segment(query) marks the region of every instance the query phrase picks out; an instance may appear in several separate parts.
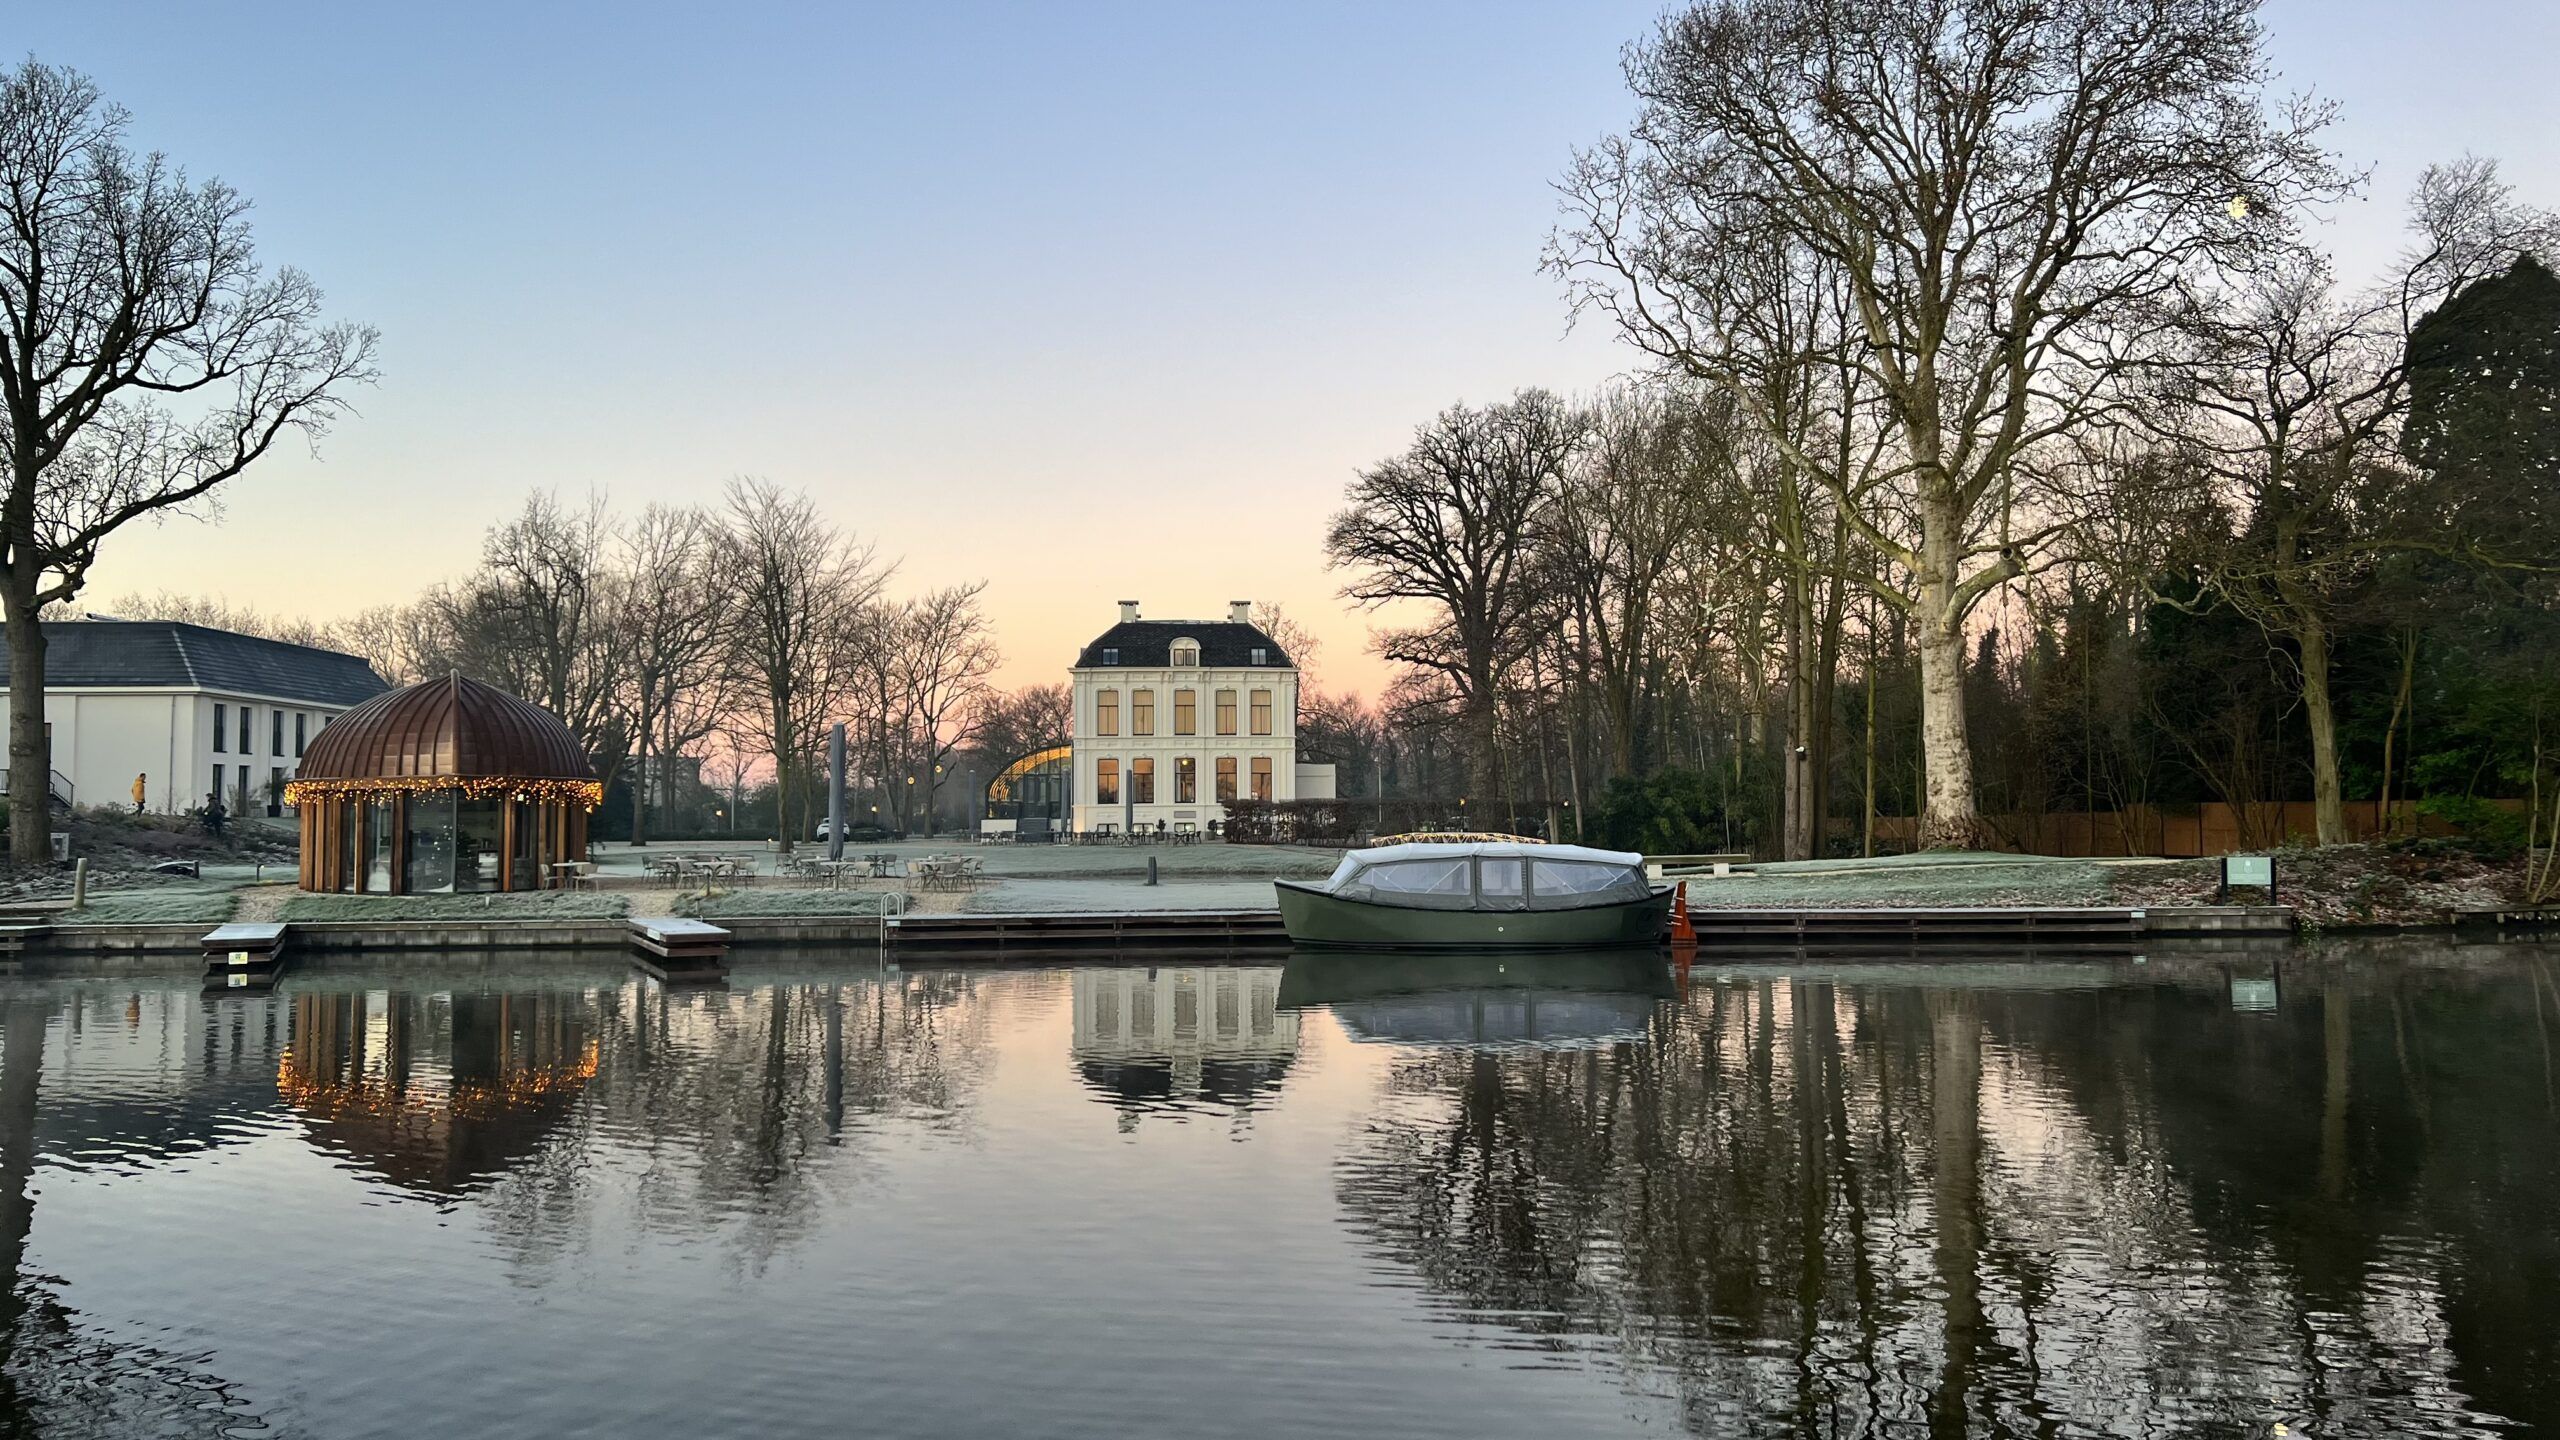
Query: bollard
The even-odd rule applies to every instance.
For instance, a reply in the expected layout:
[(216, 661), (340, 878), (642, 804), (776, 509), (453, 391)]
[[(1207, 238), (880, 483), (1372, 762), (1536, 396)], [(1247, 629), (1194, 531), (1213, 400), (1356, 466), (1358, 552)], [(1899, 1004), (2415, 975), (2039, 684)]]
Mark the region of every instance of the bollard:
[(85, 908), (89, 863), (85, 856), (75, 861), (74, 887), (72, 908), (76, 910)]
[(1147, 874), (1146, 885), (1151, 887), (1158, 886), (1158, 862), (1155, 856), (1149, 856), (1147, 860)]

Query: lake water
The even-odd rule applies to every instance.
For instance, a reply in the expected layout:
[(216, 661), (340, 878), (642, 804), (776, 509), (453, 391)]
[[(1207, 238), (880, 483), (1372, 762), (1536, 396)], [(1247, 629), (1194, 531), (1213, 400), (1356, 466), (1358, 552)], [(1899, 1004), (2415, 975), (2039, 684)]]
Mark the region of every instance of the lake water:
[(0, 1236), (15, 1279), (0, 1313), (0, 1433), (84, 1436), (1445, 1436), (2049, 1434), (2492, 1434), (2560, 1422), (2560, 950), (2380, 946), (2095, 962), (1700, 967), (1683, 981), (1621, 961), (1520, 964), (1449, 990), (1408, 965), (740, 970), (726, 991), (667, 993), (616, 968), (523, 964), (299, 971), (274, 997), (200, 996), (189, 977), (0, 984)]

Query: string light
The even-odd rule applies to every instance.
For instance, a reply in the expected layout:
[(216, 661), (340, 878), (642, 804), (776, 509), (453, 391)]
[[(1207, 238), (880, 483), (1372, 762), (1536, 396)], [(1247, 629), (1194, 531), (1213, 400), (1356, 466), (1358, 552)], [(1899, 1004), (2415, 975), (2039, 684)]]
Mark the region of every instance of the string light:
[(287, 783), (284, 799), (291, 805), (346, 799), (379, 799), (397, 795), (454, 792), (473, 800), (499, 798), (578, 805), (591, 812), (600, 806), (604, 794), (601, 782), (591, 779), (496, 777), (413, 776), (298, 779)]

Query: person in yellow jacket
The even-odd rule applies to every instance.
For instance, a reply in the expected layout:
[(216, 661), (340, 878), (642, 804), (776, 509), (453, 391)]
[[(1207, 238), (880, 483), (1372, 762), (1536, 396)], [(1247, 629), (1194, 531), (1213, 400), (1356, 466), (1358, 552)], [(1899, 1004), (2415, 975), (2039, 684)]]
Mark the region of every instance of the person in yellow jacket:
[(140, 816), (145, 810), (147, 787), (147, 773), (138, 773), (132, 785), (131, 792), (135, 813)]

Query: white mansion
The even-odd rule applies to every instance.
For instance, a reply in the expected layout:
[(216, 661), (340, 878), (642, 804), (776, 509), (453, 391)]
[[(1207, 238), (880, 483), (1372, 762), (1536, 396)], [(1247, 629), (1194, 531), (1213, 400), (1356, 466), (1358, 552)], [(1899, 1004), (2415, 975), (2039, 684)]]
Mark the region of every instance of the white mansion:
[[(91, 618), (43, 622), (47, 653), (45, 710), (55, 772), (46, 782), (58, 801), (131, 808), (139, 781), (147, 810), (171, 814), (201, 806), (217, 791), (231, 813), (282, 813), (279, 796), (311, 738), (339, 713), (389, 688), (365, 660), (351, 655), (180, 622)], [(0, 654), (0, 692), (7, 688), (6, 654)], [(17, 780), (0, 772), (0, 790)]]
[(1119, 622), (1086, 645), (1073, 668), (1072, 827), (1085, 832), (1101, 827), (1200, 828), (1225, 817), (1223, 802), (1240, 797), (1263, 800), (1332, 799), (1336, 790), (1333, 766), (1297, 764), (1298, 669), (1275, 641), (1250, 620), (1251, 602), (1233, 602), (1224, 621), (1143, 620), (1136, 601), (1122, 601)]

